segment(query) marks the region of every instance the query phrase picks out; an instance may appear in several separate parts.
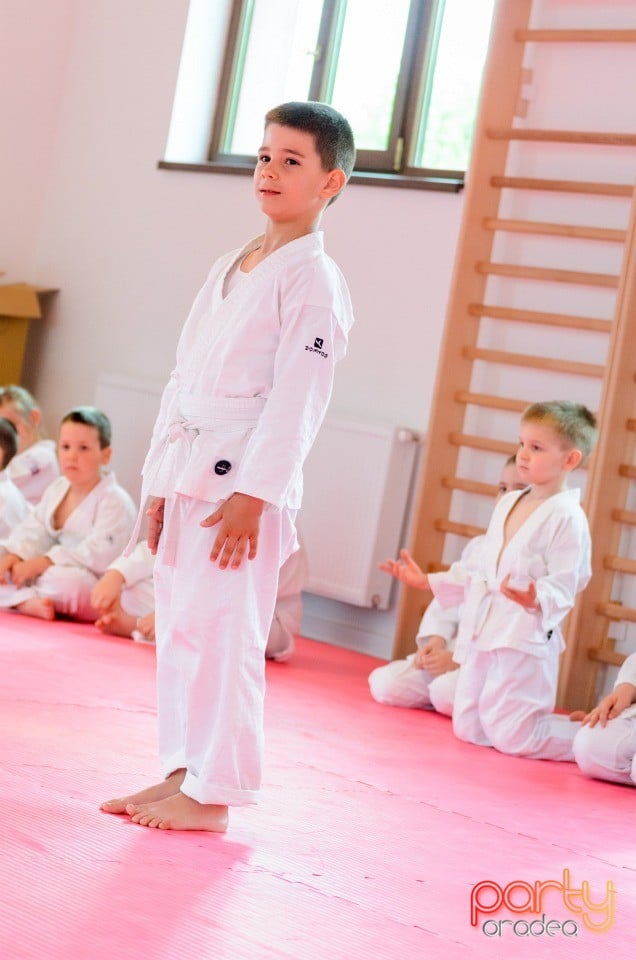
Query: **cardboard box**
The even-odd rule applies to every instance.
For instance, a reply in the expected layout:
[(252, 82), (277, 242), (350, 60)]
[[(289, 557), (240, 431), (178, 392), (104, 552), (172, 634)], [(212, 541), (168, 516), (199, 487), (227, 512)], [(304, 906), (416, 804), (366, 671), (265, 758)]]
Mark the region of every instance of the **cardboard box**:
[(23, 283), (0, 285), (0, 385), (12, 383), (20, 384), (28, 330), (30, 320), (42, 318), (41, 296), (53, 291)]

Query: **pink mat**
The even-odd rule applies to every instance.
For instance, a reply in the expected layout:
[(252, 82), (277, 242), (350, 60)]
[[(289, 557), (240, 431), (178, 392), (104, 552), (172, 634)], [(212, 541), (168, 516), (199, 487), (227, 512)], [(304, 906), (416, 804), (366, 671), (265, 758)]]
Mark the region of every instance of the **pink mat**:
[[(636, 916), (636, 848), (630, 840), (636, 791), (585, 779), (573, 765), (516, 760), (454, 740), (449, 721), (434, 714), (381, 707), (370, 699), (365, 677), (377, 661), (315, 642), (301, 641), (291, 663), (268, 665), (266, 780), (262, 805), (234, 812), (226, 836), (152, 831), (98, 811), (99, 800), (156, 781), (153, 648), (102, 636), (90, 626), (43, 622), (0, 613), (0, 807), (2, 839), (0, 863), (0, 959), (5, 960), (151, 960), (264, 959), (319, 960), (534, 957), (632, 957)], [(575, 887), (587, 880), (591, 898), (602, 900), (610, 881), (616, 888), (614, 923), (606, 933), (592, 933), (555, 889), (546, 891), (539, 917), (578, 924), (578, 936), (524, 932), (537, 915), (502, 909), (470, 926), (470, 899), (476, 884), (487, 879), (498, 885), (481, 892), (484, 907), (513, 882), (561, 881), (566, 868)], [(524, 890), (508, 891), (517, 907)]]

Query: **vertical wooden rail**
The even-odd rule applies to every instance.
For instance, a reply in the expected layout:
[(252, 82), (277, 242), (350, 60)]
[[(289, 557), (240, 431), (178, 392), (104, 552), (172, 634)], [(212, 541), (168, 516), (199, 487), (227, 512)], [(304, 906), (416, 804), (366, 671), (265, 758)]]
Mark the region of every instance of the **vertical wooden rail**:
[[(443, 476), (455, 476), (459, 449), (448, 441), (449, 434), (462, 432), (466, 406), (455, 401), (456, 391), (469, 389), (473, 362), (463, 351), (476, 345), (480, 319), (469, 312), (469, 303), (483, 303), (488, 276), (476, 272), (476, 263), (491, 260), (494, 232), (480, 227), (486, 218), (496, 218), (502, 189), (491, 184), (492, 175), (504, 176), (509, 142), (486, 137), (487, 128), (511, 126), (518, 100), (524, 45), (514, 39), (515, 31), (527, 28), (533, 0), (499, 0), (494, 17), (475, 131), (474, 148), (466, 190), (464, 210), (439, 361), (425, 454), (418, 493), (410, 549), (424, 570), (441, 561), (446, 533), (436, 528), (435, 520), (449, 515), (452, 490), (442, 483)], [(402, 594), (393, 652), (393, 657), (402, 657), (411, 651), (426, 597), (420, 592), (405, 588)]]
[(619, 473), (621, 464), (632, 462), (634, 447), (634, 433), (628, 429), (627, 420), (636, 414), (636, 386), (634, 379), (636, 368), (636, 192), (632, 200), (631, 216), (615, 310), (614, 322), (599, 413), (599, 439), (589, 473), (585, 504), (591, 531), (593, 552), (593, 575), (589, 585), (580, 597), (568, 620), (566, 636), (566, 650), (562, 659), (558, 699), (559, 706), (569, 710), (591, 708), (595, 695), (598, 665), (590, 656), (590, 651), (607, 645), (608, 619), (597, 612), (599, 605), (611, 599), (615, 572), (602, 566), (604, 557), (618, 554), (622, 527), (611, 515), (615, 509), (625, 506), (630, 480)]

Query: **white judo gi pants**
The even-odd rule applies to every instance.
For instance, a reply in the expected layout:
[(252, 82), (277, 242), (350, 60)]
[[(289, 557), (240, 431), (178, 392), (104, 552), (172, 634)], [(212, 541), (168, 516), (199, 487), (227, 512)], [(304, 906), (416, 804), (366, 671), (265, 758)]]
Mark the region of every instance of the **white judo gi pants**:
[(609, 721), (604, 728), (598, 724), (592, 728), (588, 725), (580, 727), (575, 737), (573, 747), (575, 759), (582, 772), (591, 777), (629, 785), (636, 785), (636, 711), (630, 707), (625, 713)]
[(0, 608), (14, 607), (28, 600), (38, 598), (47, 598), (53, 601), (56, 613), (81, 621), (94, 622), (99, 615), (91, 603), (90, 596), (98, 578), (85, 568), (72, 566), (52, 565), (29, 587), (18, 588), (11, 584), (0, 584)]
[(131, 586), (124, 585), (121, 593), (120, 602), (123, 609), (128, 614), (137, 618), (146, 616), (154, 610), (155, 606), (154, 585), (152, 579), (144, 579)]
[(546, 651), (547, 656), (536, 657), (512, 648), (503, 648), (487, 651), (471, 648), (459, 671), (453, 714), (453, 729), (458, 738), (478, 745), (491, 746), (503, 753), (530, 758), (569, 761), (573, 760), (572, 742), (579, 727), (566, 716), (554, 715), (558, 674), (558, 651)]
[(241, 805), (256, 802), (261, 782), (265, 677), (265, 647), (275, 605), (280, 566), (296, 547), (294, 511), (263, 511), (256, 559), (244, 558), (239, 568), (222, 570), (208, 559), (218, 528), (201, 528), (200, 523), (219, 506), (177, 495), (166, 500), (163, 529), (154, 569), (155, 590), (159, 749), (164, 776), (182, 767), (187, 772), (180, 790), (202, 804)]
[(373, 670), (368, 679), (371, 694), (376, 701), (388, 705), (409, 708), (431, 708), (448, 716), (452, 715), (453, 703), (458, 671), (454, 670), (435, 677), (427, 671), (413, 666), (416, 654), (412, 654), (403, 660), (395, 660)]

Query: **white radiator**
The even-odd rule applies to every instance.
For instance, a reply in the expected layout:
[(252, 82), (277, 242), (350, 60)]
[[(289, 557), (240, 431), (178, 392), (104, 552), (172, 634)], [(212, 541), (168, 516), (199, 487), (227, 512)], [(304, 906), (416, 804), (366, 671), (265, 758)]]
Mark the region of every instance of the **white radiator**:
[(364, 607), (388, 609), (392, 578), (378, 569), (378, 564), (388, 557), (394, 557), (402, 544), (407, 506), (420, 437), (411, 430), (328, 417), (321, 428), (304, 470), (305, 483), (303, 503), (297, 523), (307, 551), (309, 570), (306, 592)]

